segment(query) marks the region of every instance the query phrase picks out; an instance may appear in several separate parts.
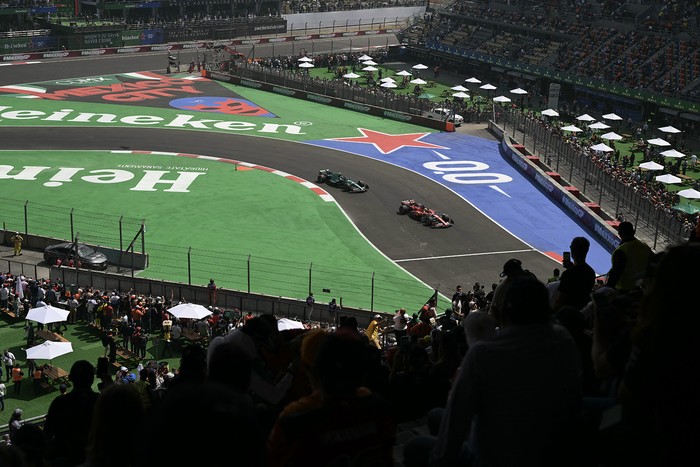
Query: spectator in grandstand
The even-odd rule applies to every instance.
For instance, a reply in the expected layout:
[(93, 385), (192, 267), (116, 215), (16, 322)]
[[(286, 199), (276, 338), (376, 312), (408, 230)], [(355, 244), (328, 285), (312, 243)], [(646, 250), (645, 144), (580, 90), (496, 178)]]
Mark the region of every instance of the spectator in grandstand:
[(563, 265), (565, 269), (561, 276), (558, 288), (558, 293), (553, 307), (555, 312), (565, 306), (569, 306), (579, 310), (583, 308), (590, 300), (590, 294), (592, 289), (595, 284), (596, 274), (592, 267), (585, 261), (590, 247), (590, 243), (588, 239), (584, 237), (575, 237), (570, 244), (570, 260), (565, 260)]
[(577, 350), (570, 335), (560, 327), (552, 324), (546, 287), (535, 278), (525, 275), (512, 279), (501, 308), (502, 330), (497, 336), (476, 343), (468, 350), (449, 395), (437, 437), (416, 437), (404, 448), (404, 463), (409, 467), (431, 465), (551, 465), (573, 459), (579, 454), (569, 443), (576, 442), (570, 430), (580, 411), (581, 397), (580, 364)]
[(620, 244), (614, 251), (612, 255), (612, 266), (608, 274), (608, 278), (607, 285), (623, 292), (627, 292), (636, 288), (640, 279), (644, 276), (652, 252), (650, 247), (635, 237), (635, 230), (633, 224), (626, 221), (620, 223), (618, 229), (618, 233), (620, 237)]
[(687, 460), (697, 449), (697, 435), (700, 431), (700, 402), (696, 396), (700, 388), (700, 368), (696, 354), (697, 331), (700, 321), (694, 294), (680, 292), (692, 290), (697, 286), (697, 276), (692, 274), (679, 274), (679, 271), (692, 271), (700, 261), (700, 244), (681, 244), (670, 248), (664, 252), (647, 286), (641, 303), (640, 314), (632, 333), (632, 349), (619, 393), (622, 406), (622, 423), (626, 442), (620, 445), (620, 453), (630, 465), (649, 466), (655, 465), (678, 466), (687, 464)]
[(503, 278), (494, 291), (493, 297), (489, 309), (489, 313), (493, 315), (498, 326), (502, 322), (501, 314), (507, 294), (507, 290), (510, 285), (517, 277), (530, 276), (536, 278), (534, 274), (529, 271), (522, 268), (522, 262), (519, 260), (514, 258), (508, 260), (504, 265), (503, 270), (500, 274), (500, 277)]
[(99, 394), (91, 389), (95, 375), (95, 367), (89, 362), (85, 360), (78, 360), (72, 366), (68, 377), (73, 385), (72, 390), (65, 395), (55, 398), (50, 405), (45, 419), (44, 430), (48, 444), (47, 459), (55, 466), (73, 466), (78, 465), (85, 461), (85, 448), (91, 427), (93, 410)]
[(395, 424), (388, 407), (388, 402), (363, 385), (370, 362), (369, 349), (360, 338), (348, 333), (326, 333), (317, 329), (305, 335), (302, 342), (301, 363), (309, 377), (313, 390), (312, 394), (286, 406), (275, 423), (268, 440), (268, 458), (270, 467), (303, 465), (310, 466), (335, 465), (348, 459), (363, 459), (363, 463), (381, 466), (392, 466)]

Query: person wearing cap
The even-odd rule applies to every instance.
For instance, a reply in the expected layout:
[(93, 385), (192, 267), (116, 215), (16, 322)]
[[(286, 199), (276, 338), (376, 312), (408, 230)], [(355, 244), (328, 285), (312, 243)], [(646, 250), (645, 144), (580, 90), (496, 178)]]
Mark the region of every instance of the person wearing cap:
[(385, 321), (380, 314), (375, 314), (373, 318), (366, 329), (365, 333), (369, 341), (370, 345), (374, 345), (377, 349), (381, 349), (382, 347), (379, 337), (384, 331), (380, 324)]
[(616, 289), (622, 292), (628, 292), (636, 288), (639, 280), (644, 277), (652, 252), (651, 248), (643, 242), (635, 237), (635, 230), (632, 223), (625, 221), (619, 224), (618, 231), (620, 238), (620, 245), (613, 251), (611, 259), (612, 265), (608, 273), (607, 285)]
[(22, 243), (24, 239), (17, 230), (14, 236), (11, 237), (11, 241), (13, 242), (14, 253), (13, 256), (22, 255), (21, 251), (22, 249)]
[(500, 315), (503, 307), (508, 288), (515, 278), (525, 276), (536, 278), (534, 274), (522, 268), (522, 263), (519, 259), (512, 258), (505, 263), (502, 271), (499, 276), (503, 278), (494, 291), (493, 298), (488, 312), (493, 315), (498, 326), (501, 322)]
[(19, 408), (15, 408), (11, 416), (9, 424), (8, 423), (9, 429), (10, 441), (14, 443), (15, 439), (14, 438), (17, 433), (24, 423), (22, 417), (23, 411)]

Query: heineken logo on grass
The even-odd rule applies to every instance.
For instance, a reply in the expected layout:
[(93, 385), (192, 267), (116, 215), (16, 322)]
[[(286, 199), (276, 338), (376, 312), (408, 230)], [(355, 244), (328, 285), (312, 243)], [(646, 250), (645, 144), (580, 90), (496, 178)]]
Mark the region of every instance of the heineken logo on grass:
[(114, 184), (132, 182), (131, 191), (153, 192), (161, 189), (165, 192), (187, 193), (191, 184), (200, 176), (207, 172), (189, 171), (178, 171), (174, 172), (167, 170), (142, 170), (139, 177), (132, 171), (121, 169), (106, 169), (88, 170), (78, 167), (65, 167), (55, 168), (43, 166), (24, 166), (20, 169), (9, 165), (0, 165), (0, 180), (12, 179), (23, 181), (32, 181), (43, 180), (43, 186), (51, 188), (60, 187), (66, 184), (81, 180), (88, 183), (99, 184)]
[(48, 122), (62, 122), (97, 125), (102, 127), (106, 124), (119, 124), (143, 126), (156, 126), (168, 128), (178, 128), (204, 130), (221, 130), (235, 132), (255, 132), (271, 134), (283, 133), (297, 135), (306, 134), (301, 131), (301, 126), (291, 124), (263, 123), (259, 124), (248, 122), (197, 118), (193, 115), (179, 114), (170, 119), (154, 115), (141, 115), (119, 116), (110, 113), (78, 112), (72, 109), (63, 109), (52, 112), (46, 112), (38, 110), (17, 110), (10, 106), (0, 106), (0, 125), (3, 120), (36, 120)]

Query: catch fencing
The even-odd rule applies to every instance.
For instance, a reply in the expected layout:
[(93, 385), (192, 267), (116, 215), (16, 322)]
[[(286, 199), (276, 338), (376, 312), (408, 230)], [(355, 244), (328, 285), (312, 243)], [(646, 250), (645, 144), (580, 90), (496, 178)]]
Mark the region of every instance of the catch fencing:
[(668, 207), (654, 202), (640, 194), (636, 185), (625, 183), (595, 164), (589, 153), (568, 143), (561, 137), (541, 122), (518, 111), (499, 106), (496, 117), (498, 125), (504, 128), (504, 134), (523, 145), (532, 155), (536, 156), (554, 171), (558, 173), (588, 198), (595, 202), (612, 217), (633, 223), (638, 237), (647, 243), (656, 251), (661, 251), (667, 247), (687, 240), (692, 226), (685, 220), (687, 216)]

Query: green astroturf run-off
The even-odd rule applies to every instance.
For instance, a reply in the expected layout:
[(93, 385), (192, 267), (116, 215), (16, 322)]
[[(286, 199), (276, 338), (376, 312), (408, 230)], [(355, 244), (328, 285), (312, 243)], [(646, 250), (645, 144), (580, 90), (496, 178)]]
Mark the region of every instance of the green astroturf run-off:
[[(214, 160), (169, 155), (120, 153), (104, 151), (0, 151), (0, 173), (6, 195), (0, 214), (8, 229), (24, 230), (24, 209), (26, 204), (29, 232), (64, 239), (71, 238), (71, 209), (74, 230), (83, 242), (112, 247), (120, 247), (119, 227), (121, 218), (123, 246), (127, 246), (144, 222), (146, 251), (149, 256), (149, 267), (138, 275), (142, 277), (188, 283), (190, 273), (193, 284), (205, 284), (213, 277), (219, 287), (247, 291), (250, 270), (250, 292), (304, 299), (308, 293), (310, 272), (312, 289), (319, 302), (341, 297), (346, 306), (371, 308), (374, 288), (373, 309), (380, 311), (392, 311), (400, 307), (417, 310), (430, 295), (431, 290), (378, 252), (362, 237), (335, 203), (325, 201), (311, 190), (296, 182), (268, 172)], [(136, 252), (141, 250), (140, 239), (136, 244)], [(180, 183), (156, 183), (176, 180)]]

